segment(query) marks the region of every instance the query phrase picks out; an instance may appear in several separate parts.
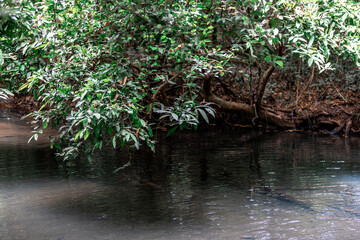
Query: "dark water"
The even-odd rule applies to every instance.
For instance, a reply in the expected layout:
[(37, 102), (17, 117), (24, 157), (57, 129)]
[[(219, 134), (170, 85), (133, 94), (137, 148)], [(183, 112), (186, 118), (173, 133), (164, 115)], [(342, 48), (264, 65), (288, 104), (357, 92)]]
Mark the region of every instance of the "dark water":
[[(88, 164), (86, 160), (75, 163), (64, 163), (55, 159), (52, 152), (44, 147), (44, 143), (27, 145), (28, 126), (13, 125), (14, 119), (1, 118), (0, 127), (0, 239), (182, 239), (358, 239), (360, 235), (360, 159), (359, 138), (346, 139), (307, 133), (262, 133), (233, 128), (223, 129), (213, 129), (191, 133), (185, 132), (176, 134), (158, 144), (156, 155), (146, 151), (132, 153), (111, 151), (97, 155), (93, 164)], [(113, 174), (113, 170), (127, 163), (131, 158), (131, 165)]]

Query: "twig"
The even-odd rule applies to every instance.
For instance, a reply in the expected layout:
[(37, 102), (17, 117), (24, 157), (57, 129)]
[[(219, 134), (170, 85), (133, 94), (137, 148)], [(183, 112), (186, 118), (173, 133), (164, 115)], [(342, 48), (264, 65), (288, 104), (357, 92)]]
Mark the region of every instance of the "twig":
[(335, 89), (339, 95), (344, 101), (346, 104), (347, 102), (347, 101), (344, 97), (339, 91), (331, 79), (330, 80), (330, 81)]
[(180, 73), (175, 74), (174, 76), (167, 80), (162, 84), (161, 84), (155, 92), (152, 98), (154, 100), (155, 100), (160, 91), (168, 85), (170, 81), (174, 80), (176, 78), (180, 75), (182, 74)]
[(173, 80), (182, 74), (183, 73), (178, 73), (174, 75), (174, 76), (167, 80), (165, 82), (161, 84), (155, 92), (152, 97), (152, 104), (151, 102), (149, 112), (150, 114), (152, 113), (153, 105), (154, 101), (155, 101), (157, 96), (160, 92), (161, 91), (169, 84), (169, 82)]
[(312, 72), (310, 77), (303, 90), (298, 94), (295, 102), (295, 106), (299, 105), (298, 104), (298, 100), (299, 101), (303, 94), (308, 88), (312, 82), (315, 74), (315, 64), (313, 64)]

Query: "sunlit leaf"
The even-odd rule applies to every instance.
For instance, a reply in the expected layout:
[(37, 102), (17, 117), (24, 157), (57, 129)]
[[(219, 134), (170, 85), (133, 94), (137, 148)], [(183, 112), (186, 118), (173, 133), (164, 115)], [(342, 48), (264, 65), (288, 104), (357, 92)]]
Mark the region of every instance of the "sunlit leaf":
[(276, 64), (280, 66), (282, 69), (284, 66), (284, 65), (282, 61), (276, 61)]
[(1, 67), (4, 63), (4, 59), (2, 51), (0, 49), (0, 65)]

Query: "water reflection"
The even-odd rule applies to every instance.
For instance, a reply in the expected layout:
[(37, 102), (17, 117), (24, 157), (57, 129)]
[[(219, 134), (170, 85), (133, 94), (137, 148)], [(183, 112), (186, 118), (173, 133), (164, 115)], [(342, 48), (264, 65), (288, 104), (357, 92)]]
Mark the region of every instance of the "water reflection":
[[(0, 133), (0, 239), (291, 239), (353, 239), (360, 234), (360, 195), (358, 139), (324, 136), (320, 134), (292, 133), (263, 133), (233, 129), (214, 129), (195, 133), (183, 132), (163, 140), (155, 155), (147, 150), (135, 153), (111, 151), (97, 155), (92, 165), (85, 160), (72, 163), (64, 163), (55, 159), (52, 152), (43, 147), (25, 145), (28, 126), (10, 126), (8, 122), (2, 122)], [(115, 173), (112, 171), (130, 160), (133, 165)], [(10, 128), (12, 136), (5, 140), (8, 133)]]

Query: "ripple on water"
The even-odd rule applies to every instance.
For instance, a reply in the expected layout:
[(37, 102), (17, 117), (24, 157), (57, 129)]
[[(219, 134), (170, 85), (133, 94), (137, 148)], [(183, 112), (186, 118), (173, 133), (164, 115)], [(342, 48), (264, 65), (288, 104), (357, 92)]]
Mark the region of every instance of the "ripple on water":
[(26, 145), (26, 138), (30, 134), (28, 125), (15, 125), (0, 121), (0, 190), (0, 239), (171, 239), (356, 239), (360, 234), (360, 183), (358, 150), (359, 140), (327, 137), (294, 133), (262, 133), (232, 129), (219, 129), (174, 135), (158, 146), (156, 153), (140, 152), (132, 154), (132, 165), (114, 174), (112, 170), (128, 162), (128, 153), (108, 151), (95, 156), (96, 161), (91, 165), (82, 160), (69, 164), (57, 161), (43, 145)]

